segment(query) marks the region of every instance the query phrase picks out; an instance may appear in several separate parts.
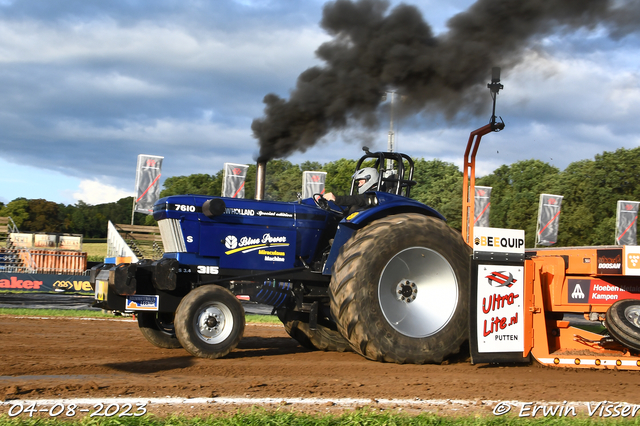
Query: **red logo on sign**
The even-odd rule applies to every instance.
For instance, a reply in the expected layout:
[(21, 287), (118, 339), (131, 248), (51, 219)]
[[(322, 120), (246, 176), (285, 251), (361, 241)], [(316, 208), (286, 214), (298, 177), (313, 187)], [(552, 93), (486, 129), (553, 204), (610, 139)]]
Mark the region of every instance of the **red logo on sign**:
[(242, 173), (242, 169), (238, 168), (233, 168), (232, 170), (232, 174), (237, 175), (241, 175)]
[(478, 195), (480, 196), (484, 196), (486, 193), (486, 191), (484, 190), (478, 190)]
[(548, 201), (549, 204), (554, 204), (556, 203), (556, 199), (552, 198), (549, 198)]
[(152, 159), (147, 159), (146, 162), (146, 166), (149, 167), (155, 167), (156, 165), (156, 160)]
[(319, 175), (311, 175), (311, 178), (313, 182), (319, 182), (321, 180), (321, 176)]
[(492, 274), (486, 276), (489, 284), (495, 287), (501, 287), (505, 286), (510, 287), (517, 281), (510, 272), (508, 275), (504, 275), (505, 271), (500, 272), (492, 272)]
[(625, 210), (629, 211), (633, 210), (633, 205), (629, 204), (626, 204), (625, 206)]

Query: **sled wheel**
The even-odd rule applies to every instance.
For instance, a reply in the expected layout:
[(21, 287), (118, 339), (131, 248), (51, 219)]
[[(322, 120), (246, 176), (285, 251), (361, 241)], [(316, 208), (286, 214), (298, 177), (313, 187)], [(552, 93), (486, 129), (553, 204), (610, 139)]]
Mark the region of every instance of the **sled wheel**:
[(354, 350), (369, 359), (388, 362), (421, 364), (442, 362), (445, 357), (459, 352), (461, 344), (468, 338), (468, 330), (470, 249), (464, 242), (461, 235), (450, 228), (442, 220), (413, 213), (389, 216), (371, 223), (355, 233), (342, 248), (335, 264), (330, 285), (331, 311), (341, 333), (350, 343)]
[(237, 346), (243, 335), (245, 324), (244, 310), (241, 304), (229, 290), (215, 285), (204, 285), (193, 290), (183, 298), (177, 309), (175, 320), (175, 328), (177, 337), (184, 348), (191, 354), (198, 357), (216, 359), (226, 355)]
[(624, 345), (639, 352), (640, 350), (640, 301), (632, 299), (625, 299), (613, 303), (606, 312), (606, 326), (612, 337)]
[(341, 352), (352, 350), (349, 343), (338, 331), (317, 323), (316, 329), (312, 330), (309, 325), (308, 314), (302, 313), (295, 313), (295, 316), (290, 310), (284, 309), (279, 309), (277, 313), (279, 318), (283, 324), (286, 332), (303, 347), (310, 350), (330, 351)]
[(148, 312), (140, 312), (136, 314), (139, 328), (143, 335), (149, 342), (158, 347), (168, 349), (176, 349), (182, 347), (175, 334), (174, 321), (174, 313)]

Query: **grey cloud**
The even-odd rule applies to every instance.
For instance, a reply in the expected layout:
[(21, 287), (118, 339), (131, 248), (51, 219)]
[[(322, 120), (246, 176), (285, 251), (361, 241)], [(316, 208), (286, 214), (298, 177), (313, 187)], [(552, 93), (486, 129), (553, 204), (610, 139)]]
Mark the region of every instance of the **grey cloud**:
[(222, 28), (229, 31), (242, 29), (237, 27), (238, 22), (250, 22), (254, 26), (275, 26), (283, 24), (290, 26), (306, 25), (313, 22), (313, 10), (317, 9), (320, 2), (314, 1), (279, 0), (254, 2), (250, 4), (228, 0), (222, 0), (213, 2), (205, 0), (155, 0), (151, 2), (136, 0), (114, 0), (105, 2), (100, 0), (61, 0), (57, 1), (15, 0), (8, 5), (0, 6), (0, 16), (9, 19), (33, 19), (65, 25), (102, 17), (108, 17), (115, 20), (122, 26), (135, 25), (141, 21), (156, 21)]

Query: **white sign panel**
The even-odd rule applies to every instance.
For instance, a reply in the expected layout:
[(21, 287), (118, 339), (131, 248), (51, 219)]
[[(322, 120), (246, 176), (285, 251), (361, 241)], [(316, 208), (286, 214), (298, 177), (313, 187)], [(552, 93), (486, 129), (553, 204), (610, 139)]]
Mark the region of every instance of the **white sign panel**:
[(514, 266), (478, 264), (477, 299), (477, 331), (478, 353), (511, 352), (524, 352), (524, 266)]
[(524, 253), (525, 249), (525, 237), (524, 230), (503, 229), (499, 228), (473, 227), (474, 237), (473, 248), (474, 252), (510, 253)]
[(626, 275), (636, 276), (640, 276), (640, 246), (624, 246), (624, 264), (623, 274)]
[(125, 311), (133, 311), (137, 310), (142, 311), (158, 311), (159, 301), (159, 295), (131, 295), (126, 297), (125, 302)]

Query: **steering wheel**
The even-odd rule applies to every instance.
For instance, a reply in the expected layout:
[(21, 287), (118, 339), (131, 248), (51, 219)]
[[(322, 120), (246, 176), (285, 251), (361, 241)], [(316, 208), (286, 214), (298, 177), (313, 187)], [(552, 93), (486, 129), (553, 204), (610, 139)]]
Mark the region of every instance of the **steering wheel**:
[(342, 208), (342, 206), (337, 205), (337, 206), (339, 210), (332, 209), (327, 199), (323, 198), (322, 194), (316, 193), (318, 194), (313, 194), (313, 199), (316, 205), (321, 208), (325, 210), (344, 215), (346, 215), (346, 210)]
[(318, 193), (317, 194), (313, 194), (313, 199), (316, 205), (321, 208), (325, 210), (330, 210), (329, 204), (327, 200), (323, 198), (322, 194)]

